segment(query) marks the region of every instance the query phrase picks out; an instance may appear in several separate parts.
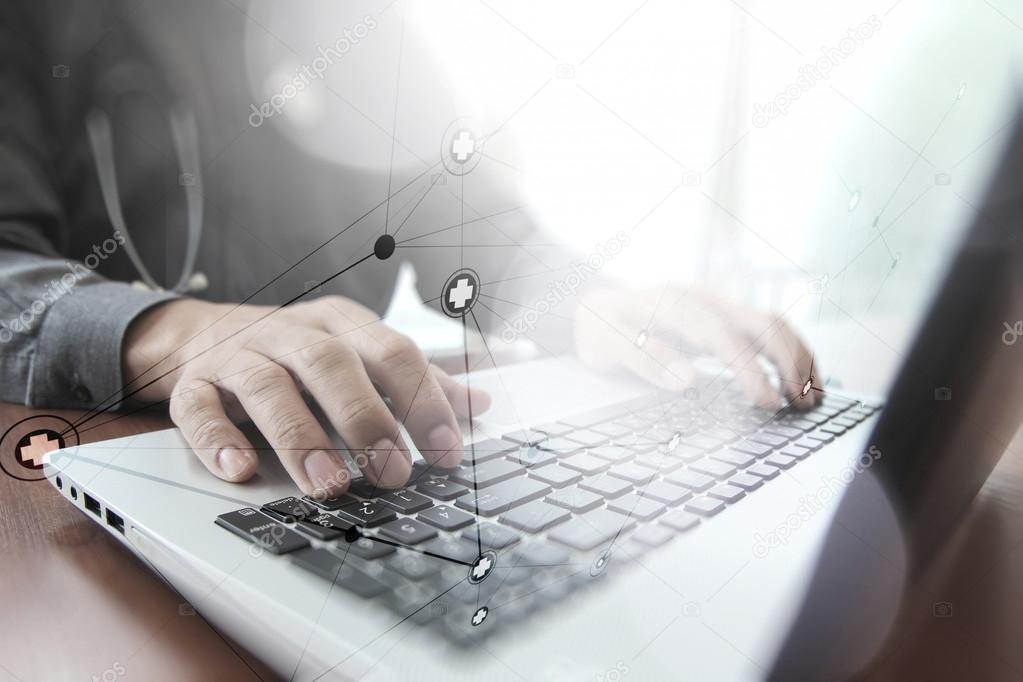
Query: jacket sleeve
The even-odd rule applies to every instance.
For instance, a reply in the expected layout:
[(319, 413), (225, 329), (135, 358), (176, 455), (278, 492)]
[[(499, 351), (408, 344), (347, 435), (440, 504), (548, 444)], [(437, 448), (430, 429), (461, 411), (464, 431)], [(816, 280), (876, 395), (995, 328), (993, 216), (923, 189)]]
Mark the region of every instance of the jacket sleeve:
[(36, 17), (27, 15), (20, 2), (0, 12), (0, 107), (0, 400), (50, 407), (90, 407), (109, 397), (118, 398), (122, 384), (121, 351), (125, 330), (140, 312), (174, 295), (136, 289), (129, 284), (109, 281), (92, 270), (102, 251), (79, 262), (63, 258), (59, 245), (66, 242), (70, 225), (63, 206), (58, 155), (59, 137), (54, 130), (55, 109), (47, 96), (47, 79), (51, 78), (49, 62), (39, 53), (43, 41)]

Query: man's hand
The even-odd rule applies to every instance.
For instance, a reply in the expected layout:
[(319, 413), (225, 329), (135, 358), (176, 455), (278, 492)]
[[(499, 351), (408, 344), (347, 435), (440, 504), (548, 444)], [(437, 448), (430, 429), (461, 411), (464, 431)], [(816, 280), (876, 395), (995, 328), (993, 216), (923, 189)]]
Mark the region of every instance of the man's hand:
[[(302, 397), (303, 390), (312, 396), (344, 441), (370, 481), (384, 487), (401, 487), (411, 472), (408, 446), (400, 438), (397, 422), (378, 391), (388, 396), (422, 455), (438, 467), (455, 467), (462, 458), (462, 439), (455, 414), (468, 415), (467, 389), (429, 362), (411, 340), (386, 326), (373, 312), (348, 299), (331, 296), (277, 310), (262, 306), (213, 304), (189, 299), (170, 302), (151, 310), (134, 322), (126, 336), (123, 365), (129, 380), (156, 366), (131, 389), (177, 367), (134, 397), (149, 401), (170, 400), (170, 415), (205, 466), (220, 478), (238, 483), (254, 475), (258, 462), (254, 449), (235, 424), (247, 415), (264, 435), (295, 482), (306, 494), (330, 497), (344, 492), (349, 485), (349, 471)], [(489, 407), (489, 395), (473, 389), (473, 411), (478, 413)]]
[[(813, 373), (813, 388), (819, 389), (819, 370), (804, 342), (782, 319), (753, 311), (694, 290), (669, 287), (637, 292), (608, 289), (595, 290), (585, 295), (577, 312), (576, 333), (578, 352), (583, 361), (598, 368), (623, 367), (657, 386), (670, 390), (682, 390), (691, 383), (695, 374), (688, 354), (678, 349), (680, 340), (716, 357), (735, 373), (736, 380), (756, 406), (776, 410), (784, 404), (799, 408), (808, 408), (820, 403), (820, 390), (803, 391)], [(774, 388), (757, 360), (762, 356), (778, 371), (780, 391)], [(647, 306), (636, 302), (651, 302)]]

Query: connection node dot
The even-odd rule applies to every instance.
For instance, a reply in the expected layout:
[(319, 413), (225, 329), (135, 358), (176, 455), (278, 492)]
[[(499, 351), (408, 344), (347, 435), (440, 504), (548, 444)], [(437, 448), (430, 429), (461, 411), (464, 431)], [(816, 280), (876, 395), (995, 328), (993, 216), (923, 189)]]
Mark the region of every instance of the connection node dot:
[(396, 246), (395, 240), (393, 236), (385, 234), (377, 239), (374, 246), (374, 253), (378, 259), (385, 260), (390, 257), (394, 253)]

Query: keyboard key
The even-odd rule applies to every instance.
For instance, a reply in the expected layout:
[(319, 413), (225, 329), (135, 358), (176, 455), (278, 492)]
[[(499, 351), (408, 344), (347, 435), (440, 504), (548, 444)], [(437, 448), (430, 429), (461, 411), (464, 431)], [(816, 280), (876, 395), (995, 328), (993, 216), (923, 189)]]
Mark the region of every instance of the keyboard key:
[(403, 550), (387, 558), (384, 563), (390, 569), (411, 580), (417, 581), (437, 574), (445, 562), (439, 559), (411, 551)]
[(790, 426), (777, 423), (765, 425), (764, 430), (770, 433), (783, 437), (788, 440), (796, 439), (801, 437), (803, 433), (801, 429)]
[(715, 515), (724, 509), (725, 505), (721, 501), (706, 497), (696, 497), (685, 504), (684, 509), (698, 515), (707, 517)]
[(777, 468), (763, 463), (759, 463), (746, 469), (746, 473), (752, 474), (764, 479), (772, 479), (777, 476), (781, 471)]
[(538, 447), (544, 450), (555, 453), (559, 457), (568, 456), (583, 451), (584, 446), (576, 442), (563, 437), (553, 437), (541, 443)]
[(722, 440), (708, 436), (704, 434), (696, 434), (691, 436), (687, 436), (684, 440), (687, 445), (704, 451), (704, 452), (715, 449), (723, 444)]
[(804, 438), (795, 442), (794, 445), (805, 448), (811, 452), (815, 451), (822, 447), (824, 443), (822, 441), (809, 438)]
[[(848, 429), (847, 427), (839, 424), (835, 420), (819, 427), (819, 430), (825, 433), (835, 435), (843, 435)], [(814, 434), (810, 434), (810, 438), (814, 437)]]
[(564, 424), (574, 429), (583, 429), (606, 420), (601, 414), (591, 412), (564, 418), (556, 420), (559, 423)]
[(468, 488), (443, 478), (435, 477), (430, 477), (416, 483), (415, 488), (420, 493), (428, 496), (436, 500), (449, 501), (459, 496), (468, 492)]
[(589, 430), (576, 430), (566, 436), (566, 439), (577, 443), (585, 447), (594, 447), (606, 443), (610, 440), (608, 436)]
[(759, 458), (763, 457), (772, 452), (772, 447), (764, 444), (744, 440), (740, 440), (730, 446), (733, 450), (751, 455)]
[(590, 491), (606, 498), (614, 498), (622, 495), (632, 489), (632, 485), (628, 482), (621, 479), (613, 477), (608, 474), (602, 474), (597, 476), (586, 478), (579, 484), (579, 488)]
[(774, 448), (780, 447), (787, 443), (789, 439), (785, 437), (773, 433), (763, 432), (756, 432), (747, 437), (748, 440), (770, 446)]
[(438, 536), (436, 530), (418, 521), (411, 519), (399, 518), (380, 526), (379, 533), (404, 544), (415, 545)]
[(550, 486), (542, 482), (528, 478), (521, 477), (514, 480), (506, 481), (475, 493), (471, 492), (467, 495), (459, 497), (455, 503), (458, 508), (487, 517), (495, 516), (509, 509), (533, 500), (541, 498), (550, 491)]
[(353, 524), (348, 523), (332, 515), (321, 512), (297, 521), (295, 529), (305, 534), (323, 541), (331, 541), (343, 536), (345, 532), (351, 528)]
[(735, 502), (745, 496), (744, 490), (739, 487), (727, 484), (722, 484), (710, 489), (707, 493), (708, 496), (730, 503)]
[(587, 476), (591, 476), (604, 471), (610, 467), (610, 462), (584, 453), (565, 458), (560, 461), (562, 465), (574, 470), (578, 471)]
[(529, 533), (538, 533), (550, 527), (570, 519), (570, 512), (542, 501), (537, 500), (504, 513), (500, 518), (501, 522), (507, 525)]
[(713, 459), (707, 458), (689, 465), (689, 469), (701, 473), (713, 476), (721, 479), (729, 477), (736, 472), (735, 467)]
[(692, 494), (690, 490), (676, 485), (672, 485), (663, 481), (654, 481), (636, 490), (637, 494), (650, 498), (671, 506), (679, 504), (689, 498)]
[(291, 523), (319, 513), (318, 509), (312, 505), (293, 496), (290, 496), (262, 505), (261, 510), (268, 515), (280, 521)]
[(617, 464), (629, 460), (635, 456), (634, 451), (631, 449), (621, 445), (605, 445), (588, 449), (588, 454)]
[(473, 523), (473, 517), (469, 514), (447, 505), (439, 505), (418, 513), (417, 519), (441, 530), (448, 531), (454, 531), (464, 527)]
[(663, 454), (653, 453), (647, 453), (638, 457), (636, 461), (637, 464), (657, 471), (666, 473), (677, 469), (682, 466), (682, 461)]
[(649, 521), (665, 511), (665, 505), (651, 498), (632, 493), (608, 503), (608, 509), (641, 521)]
[(560, 525), (549, 533), (548, 537), (556, 542), (581, 551), (588, 551), (630, 529), (635, 526), (635, 521), (613, 512), (603, 509), (597, 509), (585, 515), (577, 517), (566, 523)]
[(543, 433), (549, 437), (559, 437), (564, 436), (573, 430), (572, 427), (556, 422), (545, 423), (532, 428), (535, 430)]
[(809, 449), (794, 445), (790, 445), (780, 450), (780, 454), (797, 458), (798, 459), (805, 459), (810, 453)]
[(786, 455), (776, 453), (771, 455), (765, 459), (765, 462), (773, 466), (785, 469), (791, 468), (796, 462), (796, 458)]
[(681, 470), (666, 476), (664, 480), (675, 485), (684, 487), (699, 492), (706, 490), (714, 484), (714, 479), (708, 476), (689, 470)]
[(546, 542), (532, 542), (520, 544), (514, 551), (513, 566), (521, 567), (516, 570), (525, 570), (529, 568), (554, 567), (567, 563), (570, 559), (570, 555), (560, 547), (552, 543)]
[(613, 422), (608, 422), (591, 426), (590, 430), (598, 434), (600, 434), (612, 439), (619, 438), (633, 433), (632, 429)]
[(393, 546), (379, 542), (371, 538), (364, 537), (352, 543), (345, 543), (338, 546), (337, 551), (342, 557), (347, 553), (371, 561), (396, 552)]
[(395, 513), (378, 501), (370, 500), (363, 500), (340, 508), (337, 513), (341, 518), (357, 525), (367, 527), (373, 527), (381, 525), (397, 518)]
[(557, 455), (553, 452), (534, 447), (523, 447), (511, 453), (507, 456), (509, 460), (526, 467), (542, 467), (557, 461)]
[(650, 547), (656, 547), (662, 545), (673, 537), (673, 534), (667, 529), (657, 525), (646, 525), (641, 527), (633, 534), (632, 539)]
[(429, 498), (412, 490), (402, 489), (390, 492), (381, 496), (379, 500), (388, 506), (403, 514), (412, 514), (428, 508), (433, 505), (433, 501)]
[(306, 548), (292, 555), (292, 561), (298, 566), (334, 583), (338, 584), (364, 598), (372, 598), (389, 591), (389, 587), (380, 581), (357, 568), (342, 555), (338, 555), (323, 549)]
[(713, 453), (710, 456), (714, 459), (742, 468), (748, 466), (756, 461), (754, 457), (750, 455), (728, 449), (724, 449)]
[(740, 473), (732, 477), (728, 482), (730, 484), (748, 492), (759, 488), (763, 483), (763, 479), (758, 476), (745, 473)]
[(496, 459), (481, 464), (477, 463), (475, 470), (471, 466), (458, 468), (449, 475), (449, 479), (466, 486), (471, 490), (485, 488), (518, 475), (525, 471), (525, 467), (505, 459)]
[(581, 474), (575, 471), (556, 465), (552, 465), (529, 470), (529, 476), (547, 484), (555, 488), (560, 488), (578, 482), (581, 478)]
[[(785, 420), (785, 424), (789, 427), (800, 430), (802, 432), (813, 430), (816, 426), (815, 422), (800, 418), (789, 418)], [(799, 436), (793, 436), (794, 438)]]
[[(481, 523), (478, 527), (482, 546), (484, 550), (490, 549), (499, 550), (509, 546), (520, 540), (521, 536), (516, 532), (508, 528), (491, 523)], [(467, 528), (462, 533), (462, 537), (476, 543), (477, 537), (477, 528)]]
[(517, 447), (515, 444), (505, 441), (494, 439), (489, 439), (478, 443), (465, 445), (463, 450), (462, 465), (467, 466), (471, 464), (474, 456), (477, 464), (491, 460), (496, 459), (514, 451)]
[(479, 555), (476, 540), (475, 532), (473, 529), (471, 541), (466, 537), (450, 538), (434, 538), (418, 548), (432, 554), (450, 558), (460, 561), (470, 563), (474, 562)]
[(676, 458), (684, 462), (691, 462), (700, 459), (704, 454), (703, 450), (683, 444), (679, 444), (674, 450), (666, 454), (670, 457)]
[(324, 510), (331, 511), (335, 511), (341, 507), (359, 501), (354, 497), (347, 494), (343, 494), (335, 498), (320, 498), (308, 496), (302, 497), (303, 501), (310, 503)]
[(660, 519), (659, 523), (681, 532), (692, 528), (699, 524), (700, 518), (691, 513), (681, 510), (675, 510), (670, 512)]
[(546, 500), (551, 503), (569, 510), (574, 513), (580, 513), (585, 512), (600, 506), (603, 504), (603, 498), (595, 493), (574, 487), (571, 487), (560, 490), (556, 490), (547, 496)]
[(653, 479), (656, 475), (655, 471), (645, 467), (639, 466), (634, 463), (625, 463), (611, 468), (608, 472), (609, 475), (636, 484), (646, 483)]
[(548, 438), (548, 434), (532, 429), (520, 429), (502, 435), (502, 439), (508, 441), (512, 442), (520, 446), (531, 446), (539, 444)]
[(216, 524), (245, 539), (256, 544), (272, 554), (278, 555), (292, 552), (307, 546), (308, 542), (304, 537), (251, 508), (244, 508), (239, 510), (220, 515), (215, 520)]

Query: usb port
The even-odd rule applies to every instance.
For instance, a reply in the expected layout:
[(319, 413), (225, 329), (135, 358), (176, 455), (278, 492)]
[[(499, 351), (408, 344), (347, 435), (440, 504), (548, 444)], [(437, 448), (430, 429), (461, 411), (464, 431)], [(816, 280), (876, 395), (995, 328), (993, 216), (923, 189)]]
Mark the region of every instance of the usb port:
[(101, 507), (99, 502), (87, 493), (83, 493), (84, 497), (84, 507), (100, 518), (101, 515)]
[(124, 526), (124, 522), (121, 516), (114, 512), (108, 507), (105, 512), (107, 525), (111, 526), (120, 533), (124, 534), (125, 531)]

